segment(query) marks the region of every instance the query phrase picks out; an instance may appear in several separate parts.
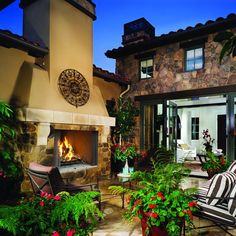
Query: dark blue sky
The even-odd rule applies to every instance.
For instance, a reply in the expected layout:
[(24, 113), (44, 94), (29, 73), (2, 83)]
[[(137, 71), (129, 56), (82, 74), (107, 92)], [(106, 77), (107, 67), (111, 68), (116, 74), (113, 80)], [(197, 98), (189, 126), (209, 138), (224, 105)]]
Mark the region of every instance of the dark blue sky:
[[(94, 23), (94, 64), (99, 67), (114, 72), (115, 68), (115, 63), (113, 59), (106, 58), (104, 54), (106, 51), (121, 46), (121, 38), (123, 34), (123, 25), (126, 23), (142, 17), (145, 17), (156, 29), (156, 35), (167, 33), (171, 31), (175, 31), (181, 28), (184, 29), (188, 26), (194, 26), (198, 23), (204, 23), (208, 20), (214, 20), (219, 17), (225, 17), (231, 13), (236, 13), (236, 0), (93, 0), (96, 5), (97, 20)], [(8, 29), (17, 34), (22, 34), (22, 14), (21, 9), (18, 8), (19, 0), (0, 12), (0, 29)]]

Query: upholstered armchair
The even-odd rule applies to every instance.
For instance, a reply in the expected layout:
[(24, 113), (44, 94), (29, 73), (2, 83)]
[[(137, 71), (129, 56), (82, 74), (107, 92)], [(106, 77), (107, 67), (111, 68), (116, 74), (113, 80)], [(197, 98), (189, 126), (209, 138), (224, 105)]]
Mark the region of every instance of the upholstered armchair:
[(177, 162), (180, 163), (184, 162), (186, 160), (194, 160), (194, 159), (196, 156), (196, 148), (191, 146), (191, 145), (188, 144), (183, 142), (182, 140), (177, 140)]

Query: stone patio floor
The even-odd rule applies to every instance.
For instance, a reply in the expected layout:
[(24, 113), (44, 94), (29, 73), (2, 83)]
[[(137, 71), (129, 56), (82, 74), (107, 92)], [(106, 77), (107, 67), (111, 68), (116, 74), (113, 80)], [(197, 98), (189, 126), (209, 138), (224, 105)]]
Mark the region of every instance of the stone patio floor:
[[(104, 179), (106, 180), (101, 180), (99, 186), (101, 190), (102, 194), (102, 210), (104, 214), (104, 220), (101, 221), (97, 229), (93, 234), (93, 236), (140, 236), (142, 235), (140, 222), (138, 218), (133, 221), (132, 223), (128, 223), (126, 220), (122, 219), (122, 215), (125, 211), (126, 208), (122, 209), (122, 201), (120, 196), (116, 196), (112, 195), (110, 191), (108, 190), (108, 186), (113, 185), (115, 182), (117, 185), (117, 179)], [(228, 235), (221, 229), (217, 227), (212, 227), (210, 228), (198, 229), (194, 229), (189, 232), (186, 232), (186, 236), (199, 236), (223, 236)], [(192, 186), (190, 187), (196, 186), (208, 180), (205, 178), (193, 177), (189, 177), (185, 183), (185, 187)], [(203, 226), (212, 224), (211, 222), (194, 217), (194, 223), (195, 227)], [(200, 168), (192, 166), (193, 173), (197, 172), (201, 172)], [(229, 231), (236, 236), (236, 228)], [(199, 176), (204, 175), (203, 173), (199, 173)], [(126, 207), (126, 200), (125, 205)]]

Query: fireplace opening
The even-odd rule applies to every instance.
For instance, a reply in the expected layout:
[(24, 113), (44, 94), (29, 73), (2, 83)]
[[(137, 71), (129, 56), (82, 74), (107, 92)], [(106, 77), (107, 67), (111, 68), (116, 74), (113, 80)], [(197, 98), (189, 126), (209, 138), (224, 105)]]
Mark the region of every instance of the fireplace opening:
[(66, 166), (74, 164), (87, 164), (92, 166), (97, 165), (98, 141), (98, 131), (63, 130), (55, 130), (54, 141), (54, 152), (53, 156), (55, 166)]

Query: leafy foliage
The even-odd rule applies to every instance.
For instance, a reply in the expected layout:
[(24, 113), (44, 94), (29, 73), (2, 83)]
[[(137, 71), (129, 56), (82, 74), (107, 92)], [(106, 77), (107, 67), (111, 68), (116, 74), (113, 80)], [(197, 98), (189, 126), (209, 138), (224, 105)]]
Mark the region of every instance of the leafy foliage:
[(121, 145), (117, 143), (111, 147), (111, 150), (115, 158), (118, 160), (124, 161), (129, 158), (133, 159), (134, 158), (138, 156), (137, 149), (136, 151), (136, 146), (132, 145), (133, 144), (126, 143), (122, 145)]
[(225, 55), (227, 56), (232, 55), (234, 58), (236, 55), (236, 35), (231, 32), (227, 31), (225, 31), (220, 33), (215, 36), (214, 41), (217, 42), (221, 43), (223, 47), (222, 48), (219, 59), (220, 63), (222, 63), (222, 61)]
[(218, 158), (220, 157), (215, 156), (215, 154), (211, 152), (207, 152), (207, 156), (208, 160), (202, 164), (202, 169), (203, 171), (207, 171), (210, 175), (213, 175), (217, 173), (221, 173), (226, 171), (230, 165), (230, 162), (223, 157)]
[(124, 139), (124, 140), (130, 135), (132, 131), (132, 127), (134, 126), (134, 117), (137, 112), (137, 111), (133, 103), (130, 98), (119, 97), (116, 103), (116, 109), (113, 109), (112, 113), (111, 115), (115, 117), (116, 117), (116, 126), (114, 129), (114, 134), (117, 136), (121, 135), (122, 139)]
[(16, 182), (20, 183), (23, 179), (23, 172), (21, 163), (15, 155), (15, 151), (17, 146), (16, 136), (17, 128), (17, 124), (18, 122), (15, 116), (13, 109), (9, 105), (4, 102), (0, 101), (0, 188), (2, 192), (0, 199), (5, 199), (5, 190), (10, 193), (12, 189), (12, 195), (13, 193), (12, 187)]
[(188, 227), (192, 227), (192, 212), (197, 211), (196, 202), (193, 201), (194, 188), (182, 190), (181, 186), (184, 176), (188, 176), (190, 170), (186, 169), (180, 164), (176, 164), (172, 163), (166, 164), (153, 163), (154, 167), (152, 172), (143, 172), (139, 171), (132, 174), (132, 178), (138, 181), (138, 188), (135, 190), (126, 189), (119, 186), (113, 186), (109, 187), (113, 194), (128, 193), (129, 195), (127, 202), (128, 202), (127, 210), (124, 216), (126, 219), (131, 220), (137, 215), (141, 220), (145, 219), (147, 223), (147, 227), (145, 233), (148, 235), (150, 228), (154, 226), (162, 227), (166, 226), (168, 232), (170, 236), (176, 236), (180, 234), (181, 224), (185, 219)]
[(70, 231), (74, 235), (86, 236), (93, 231), (96, 226), (98, 218), (102, 218), (102, 214), (93, 200), (100, 194), (97, 192), (82, 192), (72, 196), (65, 192), (60, 193), (54, 197), (51, 195), (44, 192), (39, 196), (35, 196), (29, 199), (25, 198), (22, 199), (19, 205), (15, 206), (1, 206), (0, 211), (0, 228), (5, 229), (14, 235), (23, 235), (27, 236), (40, 235), (67, 235)]

